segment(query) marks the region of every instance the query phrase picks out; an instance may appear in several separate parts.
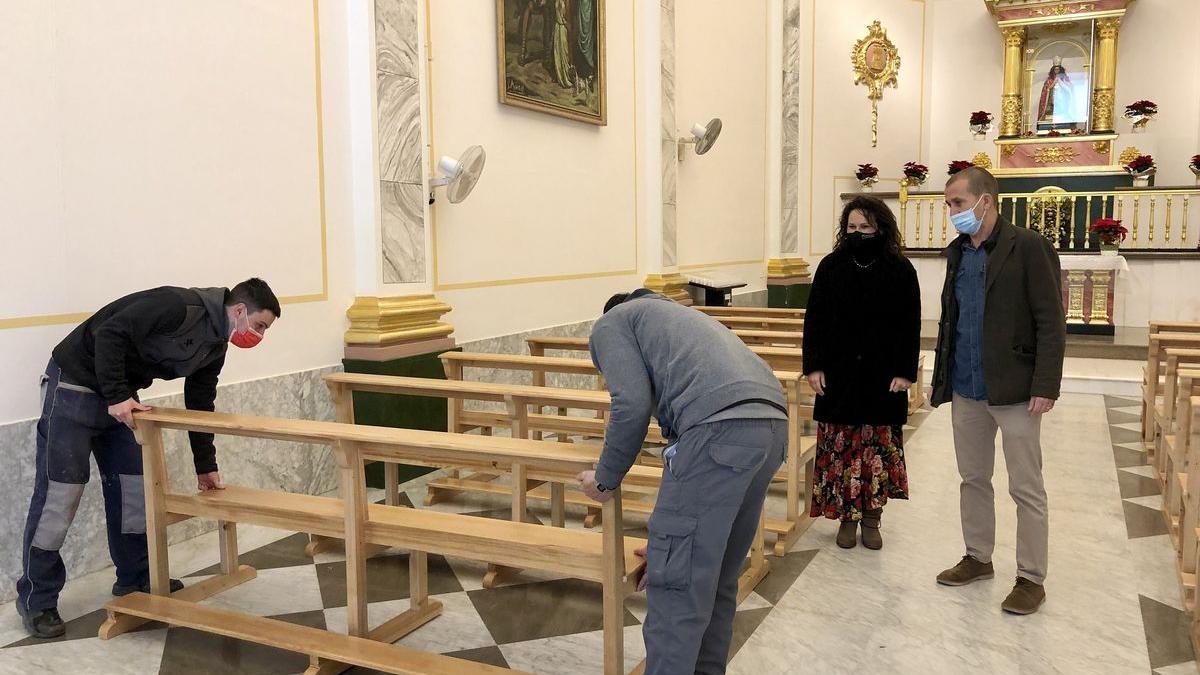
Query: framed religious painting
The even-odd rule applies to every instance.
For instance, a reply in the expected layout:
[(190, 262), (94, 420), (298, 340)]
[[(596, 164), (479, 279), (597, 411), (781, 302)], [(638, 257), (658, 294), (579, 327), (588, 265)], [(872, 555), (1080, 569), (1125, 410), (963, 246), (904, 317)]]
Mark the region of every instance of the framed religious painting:
[(497, 24), (499, 100), (503, 103), (597, 125), (607, 125), (604, 0), (496, 0)]

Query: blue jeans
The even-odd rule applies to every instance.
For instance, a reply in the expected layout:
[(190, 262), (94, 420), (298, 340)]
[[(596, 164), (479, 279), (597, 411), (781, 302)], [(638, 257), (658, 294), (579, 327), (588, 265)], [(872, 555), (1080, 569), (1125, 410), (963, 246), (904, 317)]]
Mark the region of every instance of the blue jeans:
[(675, 446), (676, 452), (667, 460), (655, 508), (648, 523), (647, 584), (648, 613), (642, 630), (647, 653), (646, 675), (713, 674), (724, 673), (731, 641), (739, 575), (754, 538), (769, 484), (784, 458), (787, 445), (787, 421), (771, 419), (731, 419), (696, 426), (683, 433)]
[(89, 456), (94, 454), (101, 478), (106, 515), (108, 545), (119, 585), (138, 586), (148, 583), (148, 561), (141, 449), (129, 428), (109, 415), (103, 398), (85, 388), (62, 380), (59, 366), (51, 359), (42, 381), (43, 393), (42, 413), (37, 426), (37, 439), (35, 483), (23, 538), (23, 573), (17, 583), (17, 607), (23, 614), (55, 608), (67, 575), (60, 551), (90, 475)]

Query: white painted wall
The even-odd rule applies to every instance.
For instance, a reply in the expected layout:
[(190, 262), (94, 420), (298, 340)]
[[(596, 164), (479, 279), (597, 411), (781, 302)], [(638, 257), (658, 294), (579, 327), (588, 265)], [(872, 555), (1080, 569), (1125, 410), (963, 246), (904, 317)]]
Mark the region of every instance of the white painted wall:
[(678, 168), (677, 201), (679, 266), (685, 271), (698, 267), (719, 269), (721, 273), (762, 287), (765, 282), (765, 265), (722, 265), (733, 261), (760, 261), (764, 260), (768, 155), (778, 155), (778, 149), (767, 146), (767, 76), (779, 73), (777, 64), (767, 65), (768, 22), (766, 2), (744, 3), (734, 12), (724, 0), (689, 0), (676, 3), (675, 31), (676, 57), (676, 137), (689, 136), (693, 123), (706, 124), (713, 117), (721, 117), (724, 129), (716, 145), (705, 156), (696, 156), (689, 148)]
[[(0, 320), (91, 311), (123, 293), (159, 285), (230, 286), (251, 274), (264, 277), (281, 296), (321, 295), (323, 289), (313, 2), (263, 4), (223, 0), (200, 5), (135, 1), (103, 6), (74, 0), (56, 3), (5, 3), (0, 9), (0, 91), (6, 123), (0, 125), (0, 205), (4, 291), (0, 296)], [(231, 354), (222, 381), (235, 382), (339, 363), (345, 310), (353, 299), (353, 240), (346, 165), (348, 129), (345, 5), (320, 3), (321, 72), (324, 136), (325, 252), (329, 283), (327, 299), (285, 305), (282, 319), (258, 349)], [(0, 423), (37, 416), (37, 380), (54, 346), (74, 325), (51, 321), (51, 325), (0, 328)], [(148, 395), (179, 392), (181, 382), (152, 387)]]

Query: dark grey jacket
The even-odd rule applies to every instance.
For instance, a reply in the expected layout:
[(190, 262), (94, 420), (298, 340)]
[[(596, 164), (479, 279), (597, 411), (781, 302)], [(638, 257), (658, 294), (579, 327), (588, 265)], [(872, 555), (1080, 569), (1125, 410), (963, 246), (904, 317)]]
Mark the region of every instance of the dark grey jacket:
[[(1061, 296), (1060, 264), (1057, 254), (1046, 239), (1033, 230), (1015, 227), (1002, 217), (984, 246), (988, 251), (982, 336), (984, 380), (989, 404), (1010, 405), (1027, 401), (1034, 396), (1055, 399), (1059, 397), (1065, 346), (1065, 322)], [(955, 281), (966, 235), (961, 235), (942, 252), (947, 260), (946, 276), (941, 299), (942, 308), (932, 383), (932, 403), (935, 407), (952, 399), (951, 369), (953, 365), (958, 315)]]
[(657, 418), (665, 436), (672, 440), (713, 414), (747, 401), (763, 401), (786, 413), (786, 399), (781, 386), (770, 367), (726, 327), (702, 313), (657, 294), (635, 290), (635, 296), (606, 313), (594, 325), (590, 340), (591, 358), (603, 374), (612, 398), (610, 415), (605, 434), (604, 446), (596, 473), (597, 482), (609, 488), (618, 486), (641, 450), (652, 414)]

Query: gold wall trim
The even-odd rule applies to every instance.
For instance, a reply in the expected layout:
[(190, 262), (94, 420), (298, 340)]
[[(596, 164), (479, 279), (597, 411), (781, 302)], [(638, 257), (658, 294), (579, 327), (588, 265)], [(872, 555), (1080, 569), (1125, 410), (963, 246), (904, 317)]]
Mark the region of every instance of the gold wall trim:
[(719, 267), (725, 267), (760, 264), (764, 261), (761, 257), (756, 259), (714, 262), (701, 264), (697, 264), (681, 265), (676, 268), (680, 271), (694, 271), (708, 268)]
[(1046, 136), (1033, 138), (1024, 138), (996, 139), (992, 142), (1000, 146), (1057, 143), (1071, 143), (1091, 141), (1110, 141), (1118, 138), (1118, 134), (1103, 133), (1105, 134), (1063, 135), (1055, 137)]
[(1122, 168), (1109, 165), (1089, 166), (1066, 166), (1058, 168), (997, 168), (991, 171), (995, 176), (1032, 176), (1086, 174), (1103, 175), (1121, 175), (1126, 173)]
[(999, 27), (1018, 26), (1025, 26), (1060, 23), (1067, 21), (1083, 21), (1102, 18), (1121, 17), (1127, 12), (1124, 8), (1119, 10), (1111, 10), (1091, 12), (1061, 16), (1050, 16), (1033, 19), (1013, 19), (996, 22)]
[[(281, 305), (328, 301), (328, 276), (327, 233), (324, 155), (323, 138), (323, 106), (319, 6), (319, 0), (312, 0), (313, 13), (316, 132), (321, 262), (321, 292), (312, 294), (285, 296), (279, 298)], [(13, 317), (0, 319), (0, 330), (68, 324), (77, 324), (87, 320), (95, 311), (79, 312)]]
[[(571, 274), (549, 275), (443, 283), (440, 277), (437, 217), (439, 200), (429, 208), (430, 248), (430, 265), (432, 276), (432, 287), (434, 291), (448, 291), (588, 279), (604, 278), (637, 274), (640, 261), (640, 238), (638, 174), (638, 101), (637, 0), (630, 0), (632, 57), (632, 98), (633, 206), (633, 269)], [(425, 27), (426, 69), (425, 73), (428, 128), (429, 170), (431, 174), (435, 173), (438, 156), (435, 150), (434, 136), (433, 75), (431, 66), (433, 59), (431, 21), (431, 0), (425, 0)]]
[(438, 300), (431, 294), (385, 297), (359, 296), (346, 313), (351, 325), (343, 337), (347, 345), (386, 345), (415, 340), (449, 336), (454, 331), (451, 325), (440, 320), (442, 316), (452, 310), (451, 306)]

